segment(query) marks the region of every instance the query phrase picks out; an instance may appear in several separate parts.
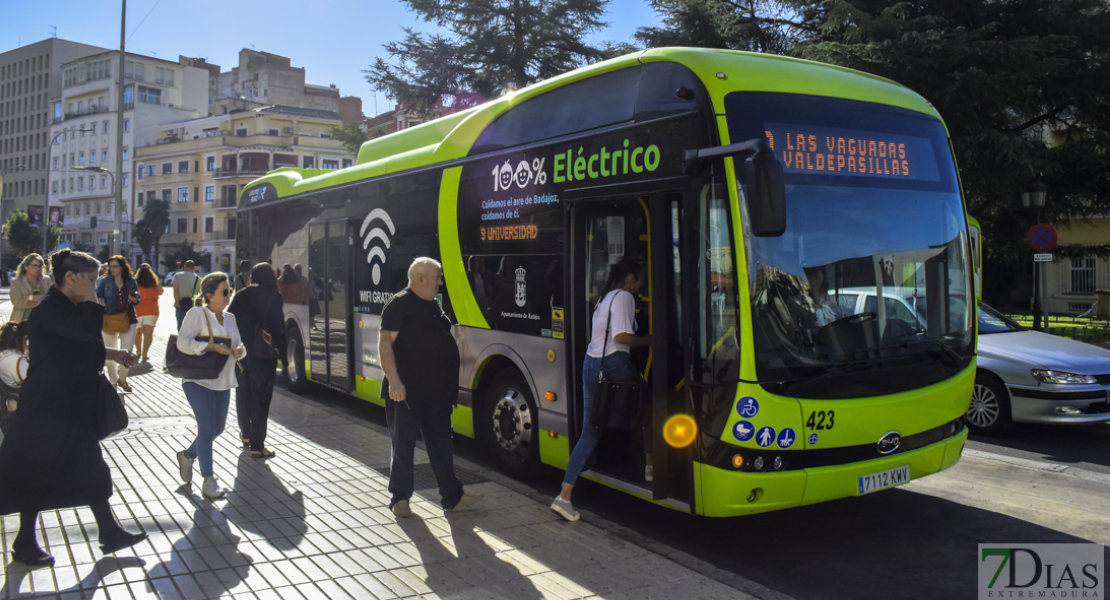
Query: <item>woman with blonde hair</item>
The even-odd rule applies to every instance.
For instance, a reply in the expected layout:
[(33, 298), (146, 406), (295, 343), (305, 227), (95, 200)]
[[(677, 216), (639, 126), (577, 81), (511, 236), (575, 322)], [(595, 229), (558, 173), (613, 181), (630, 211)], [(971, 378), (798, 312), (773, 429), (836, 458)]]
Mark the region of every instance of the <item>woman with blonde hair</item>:
[(140, 302), (134, 307), (138, 323), (136, 332), (135, 347), (141, 355), (141, 362), (148, 362), (149, 349), (152, 344), (154, 329), (160, 314), (159, 307), (159, 298), (164, 292), (163, 286), (158, 276), (148, 263), (143, 263), (140, 267), (136, 276), (136, 280), (140, 293)]
[(45, 273), (43, 257), (36, 253), (31, 253), (26, 256), (17, 268), (17, 276), (11, 283), (10, 294), (13, 310), (9, 320), (17, 323), (26, 319), (33, 308), (38, 304), (53, 285), (51, 277)]

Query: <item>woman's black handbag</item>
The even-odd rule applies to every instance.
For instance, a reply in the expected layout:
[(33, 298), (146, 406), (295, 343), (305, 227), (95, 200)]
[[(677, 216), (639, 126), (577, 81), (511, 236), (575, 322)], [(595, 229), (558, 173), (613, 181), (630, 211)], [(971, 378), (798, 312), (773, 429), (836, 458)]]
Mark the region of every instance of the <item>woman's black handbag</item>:
[[(599, 373), (598, 392), (587, 416), (590, 424), (604, 429), (621, 430), (632, 430), (639, 422), (641, 407), (646, 385), (642, 378), (634, 381), (615, 381), (606, 379), (603, 370)], [(611, 301), (607, 318), (602, 357), (603, 362), (609, 336), (612, 301)]]
[[(167, 346), (165, 362), (168, 373), (172, 376), (183, 379), (200, 380), (217, 379), (223, 370), (230, 356), (211, 352), (206, 352), (200, 355), (194, 355), (182, 353), (177, 346), (178, 335), (171, 335)], [(209, 334), (207, 338), (200, 337), (196, 340), (219, 343), (223, 343), (230, 348), (230, 339), (215, 337), (212, 333), (211, 323), (205, 313)]]
[(99, 390), (96, 411), (94, 417), (94, 427), (99, 440), (104, 440), (127, 429), (128, 425), (128, 416), (122, 399), (107, 377), (102, 372), (99, 377)]
[(599, 392), (592, 405), (588, 420), (592, 425), (611, 430), (630, 430), (635, 428), (639, 421), (643, 395), (645, 386), (642, 380), (625, 382), (604, 380), (603, 376), (599, 384)]

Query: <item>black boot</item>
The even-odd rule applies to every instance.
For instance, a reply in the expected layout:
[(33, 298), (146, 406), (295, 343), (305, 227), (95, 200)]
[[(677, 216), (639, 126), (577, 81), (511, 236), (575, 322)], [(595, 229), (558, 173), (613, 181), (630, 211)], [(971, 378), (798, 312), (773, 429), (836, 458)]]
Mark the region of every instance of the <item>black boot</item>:
[(111, 554), (130, 547), (146, 539), (147, 535), (144, 531), (137, 534), (130, 533), (121, 528), (117, 529), (107, 534), (101, 534), (99, 538), (101, 552), (106, 555)]

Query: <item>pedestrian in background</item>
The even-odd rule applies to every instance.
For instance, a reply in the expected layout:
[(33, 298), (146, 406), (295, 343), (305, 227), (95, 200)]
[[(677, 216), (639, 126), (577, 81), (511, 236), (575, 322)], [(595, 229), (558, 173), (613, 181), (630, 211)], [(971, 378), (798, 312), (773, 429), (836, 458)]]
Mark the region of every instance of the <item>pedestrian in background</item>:
[(184, 270), (175, 274), (173, 280), (174, 297), (177, 325), (180, 332), (185, 315), (194, 307), (194, 301), (202, 279), (195, 272), (195, 263), (191, 260), (187, 260), (184, 265)]
[(51, 277), (44, 272), (44, 260), (38, 253), (31, 253), (26, 256), (18, 267), (15, 279), (11, 283), (10, 292), (10, 298), (13, 308), (9, 320), (17, 323), (27, 319), (29, 313), (43, 298), (53, 284)]
[(275, 273), (271, 265), (259, 262), (250, 273), (251, 285), (235, 294), (228, 311), (235, 315), (237, 326), (251, 348), (242, 370), (237, 372), (236, 404), (241, 438), (244, 445), (248, 444), (253, 458), (268, 458), (274, 455), (273, 450), (265, 447), (268, 417), (276, 374), (277, 362), (285, 345), (283, 299), (279, 292)]
[[(141, 297), (138, 284), (133, 276), (131, 268), (124, 256), (116, 255), (108, 259), (109, 274), (97, 280), (96, 292), (97, 297), (106, 310), (102, 329), (104, 343), (107, 348), (117, 348), (129, 353), (134, 348), (138, 319), (135, 308), (141, 301)], [(118, 367), (115, 361), (109, 360), (106, 370), (110, 381), (119, 388), (129, 393), (133, 390), (127, 381), (128, 367), (123, 365)]]
[(148, 354), (153, 340), (153, 333), (160, 314), (159, 299), (164, 290), (161, 280), (148, 263), (144, 263), (140, 266), (136, 279), (140, 293), (140, 303), (134, 308), (138, 319), (135, 347), (141, 355), (141, 362), (149, 362)]
[(233, 291), (238, 292), (246, 288), (251, 282), (251, 263), (247, 260), (243, 260), (239, 262), (238, 273), (235, 278), (233, 287)]
[(422, 435), (439, 488), (442, 507), (446, 510), (461, 509), (476, 503), (484, 497), (467, 493), (453, 471), (453, 446), (451, 414), (457, 401), (460, 359), (450, 320), (435, 299), (444, 279), (441, 264), (431, 258), (421, 257), (414, 260), (408, 271), (408, 287), (396, 295), (383, 309), (379, 334), (379, 360), (385, 376), (383, 395), (391, 400), (386, 403), (386, 418), (392, 441), (390, 473), (388, 488), (392, 495), (389, 507), (397, 517), (411, 517), (410, 499), (414, 491), (414, 448), (417, 437)]
[(30, 315), (30, 366), (21, 390), (22, 402), (11, 427), (0, 446), (0, 514), (20, 513), (20, 529), (12, 544), (12, 558), (33, 567), (53, 564), (53, 558), (39, 547), (35, 526), (40, 511), (89, 506), (97, 522), (101, 552), (108, 555), (138, 543), (147, 535), (127, 533), (114, 518), (109, 501), (113, 491), (111, 471), (103, 456), (94, 421), (100, 388), (99, 378), (106, 359), (125, 365), (133, 364), (136, 356), (122, 350), (105, 348), (101, 332), (105, 311), (95, 294), (99, 261), (85, 253), (62, 249), (50, 257), (57, 284)]
[(12, 388), (20, 388), (26, 376), (29, 366), (26, 341), (29, 328), (26, 322), (18, 323), (14, 321), (9, 321), (0, 328), (0, 381)]
[[(223, 432), (229, 407), (230, 391), (236, 384), (235, 370), (238, 362), (246, 353), (234, 315), (224, 312), (230, 301), (231, 292), (227, 275), (221, 272), (213, 272), (203, 278), (200, 284), (203, 304), (188, 311), (183, 321), (177, 340), (177, 349), (184, 354), (199, 355), (212, 352), (231, 357), (216, 378), (200, 380), (184, 379), (182, 385), (197, 422), (198, 433), (190, 447), (176, 454), (182, 482), (188, 484), (192, 482), (194, 461), (199, 460), (201, 474), (203, 478), (202, 494), (211, 499), (222, 498), (229, 491), (219, 483), (213, 467), (213, 442)], [(212, 336), (230, 339), (229, 345), (209, 340), (210, 331)]]

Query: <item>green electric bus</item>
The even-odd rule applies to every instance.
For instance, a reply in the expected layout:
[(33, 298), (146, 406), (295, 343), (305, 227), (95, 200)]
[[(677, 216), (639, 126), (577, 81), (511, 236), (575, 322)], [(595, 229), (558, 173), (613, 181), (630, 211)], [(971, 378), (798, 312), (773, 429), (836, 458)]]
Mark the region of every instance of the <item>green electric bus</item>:
[[(846, 69), (788, 58), (719, 50), (668, 48), (648, 50), (584, 67), (472, 108), (364, 143), (353, 166), (336, 171), (280, 168), (244, 187), (240, 199), (236, 258), (301, 266), (301, 276), (282, 279), (288, 337), (285, 374), (294, 389), (312, 382), (383, 405), (377, 341), (381, 307), (407, 284), (406, 270), (414, 257), (430, 256), (443, 263), (442, 307), (453, 319), (462, 362), (454, 431), (483, 441), (505, 471), (524, 476), (543, 463), (564, 469), (583, 422), (581, 369), (593, 312), (612, 264), (629, 257), (645, 265), (646, 280), (637, 305), (638, 332), (651, 333), (651, 346), (633, 354), (646, 379), (645, 431), (607, 431), (584, 477), (661, 505), (709, 517), (752, 514), (869, 493), (949, 468), (959, 460), (967, 433), (962, 421), (973, 391), (975, 337), (967, 219), (947, 131), (938, 113), (919, 95), (891, 81)], [(874, 291), (862, 306), (839, 291), (863, 287)], [(645, 480), (644, 445), (653, 443), (654, 478)]]

